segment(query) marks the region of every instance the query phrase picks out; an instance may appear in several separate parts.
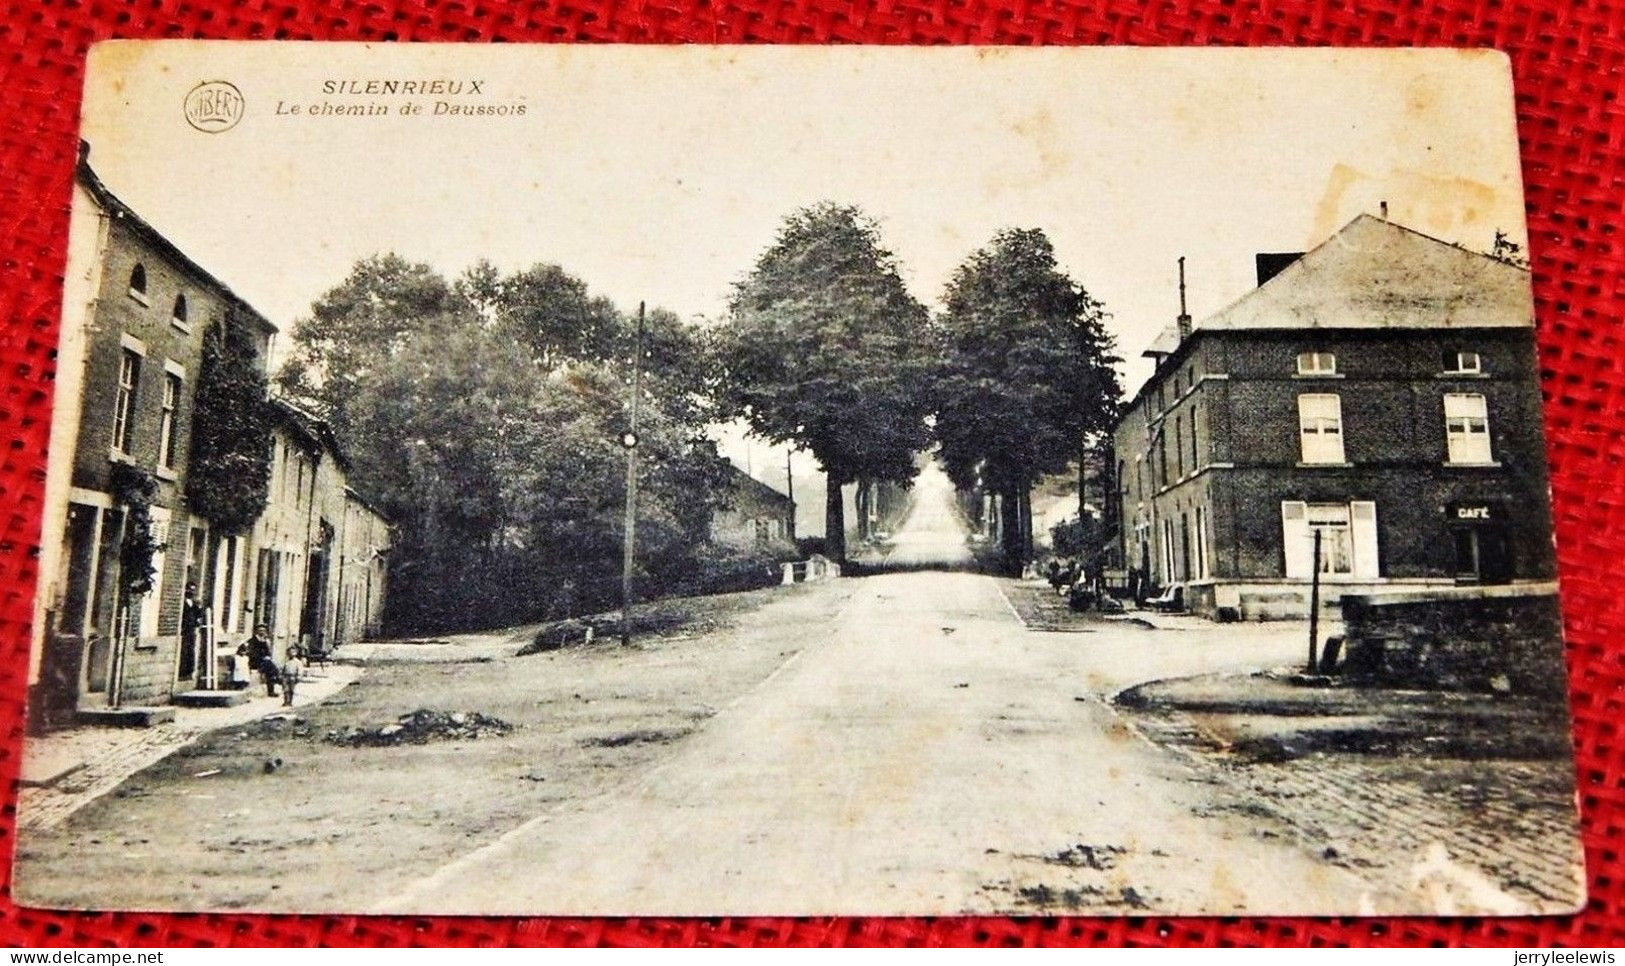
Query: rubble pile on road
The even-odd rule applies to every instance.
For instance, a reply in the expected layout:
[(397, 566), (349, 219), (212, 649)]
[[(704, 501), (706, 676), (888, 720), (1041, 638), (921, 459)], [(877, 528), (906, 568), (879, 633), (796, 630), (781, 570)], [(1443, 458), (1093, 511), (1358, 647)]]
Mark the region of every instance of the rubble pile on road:
[[(591, 641), (606, 643), (617, 642), (621, 631), (621, 614), (617, 611), (552, 622), (540, 628), (531, 642), (519, 650), (519, 656), (523, 656), (588, 643), (591, 630)], [(638, 636), (663, 634), (691, 624), (695, 630), (709, 629), (709, 623), (696, 622), (694, 615), (684, 608), (668, 606), (660, 609), (649, 608), (634, 611), (631, 633)]]
[(350, 747), (380, 747), (407, 744), (424, 744), (435, 741), (458, 741), (505, 735), (513, 730), (510, 724), (497, 718), (473, 712), (451, 712), (420, 709), (400, 716), (394, 722), (376, 727), (353, 726), (331, 730), (325, 735), (327, 742)]

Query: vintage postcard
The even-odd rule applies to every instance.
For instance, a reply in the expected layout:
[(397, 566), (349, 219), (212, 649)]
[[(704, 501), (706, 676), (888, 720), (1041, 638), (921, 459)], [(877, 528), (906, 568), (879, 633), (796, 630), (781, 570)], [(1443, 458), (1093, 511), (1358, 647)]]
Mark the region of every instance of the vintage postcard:
[(1533, 915), (1573, 911), (1585, 901), (1510, 67), (1495, 51), (767, 48), (390, 45), (160, 41), (99, 44), (88, 63), (51, 431), (13, 891), (24, 905), (94, 909), (578, 915), (867, 914)]

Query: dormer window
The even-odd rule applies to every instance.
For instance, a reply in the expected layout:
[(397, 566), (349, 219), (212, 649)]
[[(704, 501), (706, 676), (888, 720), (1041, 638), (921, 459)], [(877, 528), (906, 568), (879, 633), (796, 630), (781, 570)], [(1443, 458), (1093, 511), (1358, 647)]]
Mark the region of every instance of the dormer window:
[(185, 329), (189, 329), (188, 322), (188, 310), (187, 301), (184, 293), (178, 293), (173, 304), (171, 319), (176, 326)]
[(128, 294), (134, 299), (144, 305), (149, 304), (147, 294), (147, 277), (144, 265), (137, 263), (132, 270), (129, 280)]
[(1454, 374), (1468, 374), (1477, 375), (1483, 372), (1481, 356), (1476, 352), (1455, 350), (1444, 353), (1444, 372)]
[(1297, 357), (1297, 371), (1298, 375), (1312, 376), (1333, 375), (1337, 374), (1336, 355), (1329, 352), (1311, 352), (1301, 352)]

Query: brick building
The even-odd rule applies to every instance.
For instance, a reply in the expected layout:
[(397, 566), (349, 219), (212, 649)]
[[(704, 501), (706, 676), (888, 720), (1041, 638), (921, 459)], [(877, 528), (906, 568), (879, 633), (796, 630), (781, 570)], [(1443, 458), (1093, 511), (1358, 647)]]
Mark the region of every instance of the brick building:
[(1196, 325), (1184, 315), (1151, 346), (1157, 370), (1133, 398), (1114, 432), (1118, 577), (1140, 580), (1157, 591), (1178, 584), (1190, 608), (1211, 615), (1226, 607), (1249, 619), (1306, 614), (1316, 531), (1320, 533), (1323, 597), (1333, 605), (1343, 593), (1550, 579), (1555, 572), (1528, 271), (1370, 216), (1361, 216), (1307, 254), (1260, 255), (1258, 288)]
[[(209, 520), (188, 510), (185, 495), (196, 384), (206, 334), (219, 327), (234, 326), (247, 336), (261, 368), (267, 364), (276, 327), (111, 193), (91, 169), (84, 148), (71, 202), (70, 255), (58, 354), (30, 676), (36, 706), (68, 710), (164, 703), (205, 676), (194, 652), (181, 646), (182, 601), (187, 583), (198, 584), (220, 636), (248, 631), (237, 602), (256, 578), (255, 536), (228, 537), (211, 533)], [(121, 547), (131, 511), (120, 497), (120, 480), (150, 481), (155, 487), (149, 510), (155, 544), (152, 590), (139, 598), (121, 592)], [(342, 477), (341, 460), (329, 460), (336, 476), (321, 489), (329, 502), (318, 519), (336, 526), (355, 517)], [(387, 526), (374, 518), (351, 528), (387, 550)], [(349, 626), (365, 627), (375, 619), (375, 601), (364, 604)], [(377, 571), (381, 554), (370, 547), (354, 551)], [(382, 596), (382, 572), (376, 574), (376, 596)], [(353, 579), (337, 594), (355, 593)]]
[(347, 485), (348, 464), (338, 442), (327, 423), (287, 401), (273, 397), (274, 425), (267, 506), (248, 535), (229, 538), (223, 558), (232, 572), (250, 575), (246, 580), (223, 579), (215, 581), (213, 603), (221, 632), (229, 636), (249, 634), (254, 623), (267, 624), (277, 656), (293, 644), (324, 650), (375, 633), (380, 626), (391, 534), (387, 521)]

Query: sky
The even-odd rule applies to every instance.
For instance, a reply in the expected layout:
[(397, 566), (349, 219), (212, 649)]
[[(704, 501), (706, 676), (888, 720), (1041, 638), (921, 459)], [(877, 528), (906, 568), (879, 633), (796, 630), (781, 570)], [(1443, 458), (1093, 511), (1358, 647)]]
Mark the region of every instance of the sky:
[[(315, 298), (342, 280), (357, 259), (388, 250), (454, 275), (482, 257), (506, 270), (555, 261), (628, 310), (642, 300), (689, 317), (722, 315), (732, 283), (745, 274), (791, 210), (827, 199), (856, 205), (875, 219), (914, 296), (934, 308), (956, 265), (1006, 227), (1043, 228), (1063, 269), (1107, 306), (1131, 393), (1150, 372), (1140, 353), (1178, 312), (1176, 258), (1186, 256), (1189, 310), (1199, 321), (1254, 286), (1254, 252), (1305, 250), (1385, 200), (1392, 220), (1473, 249), (1487, 250), (1497, 229), (1526, 243), (1508, 62), (1497, 52), (1263, 49), (723, 47), (287, 44), (181, 41), (100, 44), (92, 53), (83, 109), (92, 165), (114, 193), (288, 333)], [(211, 79), (235, 84), (247, 104), (239, 124), (218, 134), (193, 130), (181, 109), (189, 90)], [(482, 94), (449, 96), (324, 94), (324, 83), (436, 79), (481, 80)], [(509, 109), (503, 116), (435, 116), (435, 101)], [(383, 105), (390, 113), (368, 116), (311, 115), (323, 105)], [(730, 433), (725, 447), (738, 459), (743, 443)], [(421, 103), (423, 115), (398, 114), (405, 102)]]

